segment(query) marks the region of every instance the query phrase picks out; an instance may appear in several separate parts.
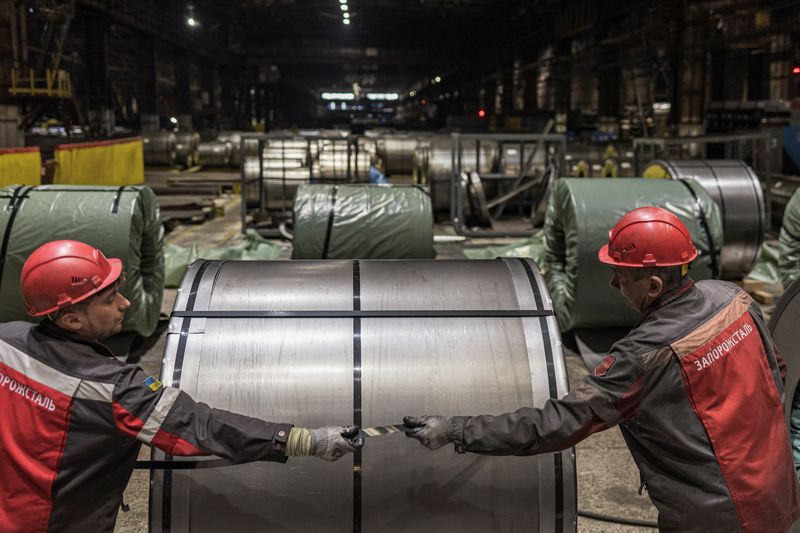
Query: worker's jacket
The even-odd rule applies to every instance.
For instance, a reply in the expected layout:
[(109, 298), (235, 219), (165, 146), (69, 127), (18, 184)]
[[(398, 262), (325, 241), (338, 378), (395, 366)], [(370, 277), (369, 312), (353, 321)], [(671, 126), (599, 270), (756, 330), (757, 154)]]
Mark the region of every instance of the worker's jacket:
[(684, 287), (652, 305), (638, 326), (612, 347), (599, 366), (565, 397), (548, 401), (542, 409), (525, 408), (498, 416), (454, 417), (448, 428), (457, 446), (473, 452), (495, 455), (526, 455), (567, 449), (591, 434), (619, 424), (651, 498), (659, 512), (658, 524), (662, 531), (710, 533), (755, 532), (785, 532), (800, 515), (800, 495), (783, 415), (782, 360), (772, 344), (757, 305), (735, 285), (719, 281), (688, 282)]
[(142, 442), (155, 446), (172, 455), (189, 456), (213, 454), (239, 462), (254, 460), (285, 461), (284, 448), (290, 426), (276, 424), (216, 409), (194, 401), (184, 392), (163, 385), (136, 366), (121, 363), (101, 344), (75, 337), (46, 320), (38, 326), (23, 322), (0, 324), (0, 531), (5, 533), (68, 532), (111, 532)]

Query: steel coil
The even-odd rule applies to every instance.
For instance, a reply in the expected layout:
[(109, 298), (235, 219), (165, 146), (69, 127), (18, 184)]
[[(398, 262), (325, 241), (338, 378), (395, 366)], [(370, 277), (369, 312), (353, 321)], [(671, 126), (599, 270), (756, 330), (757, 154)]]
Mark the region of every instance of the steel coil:
[(418, 137), (409, 135), (386, 134), (377, 140), (377, 151), (383, 161), (385, 166), (384, 170), (386, 174), (412, 174), (414, 167), (414, 155), (419, 143)]
[(199, 163), (204, 166), (226, 167), (230, 164), (230, 160), (232, 148), (230, 143), (221, 141), (210, 141), (199, 143), (198, 152)]
[(141, 134), (143, 146), (145, 164), (150, 165), (163, 165), (174, 166), (176, 159), (176, 141), (175, 134), (171, 132), (159, 131), (143, 132)]
[(194, 132), (179, 132), (175, 134), (176, 142), (176, 163), (181, 166), (188, 167), (194, 166), (197, 162), (199, 158), (199, 150), (200, 138), (198, 133)]
[(723, 222), (724, 242), (721, 261), (723, 279), (741, 279), (752, 269), (760, 253), (767, 224), (763, 191), (758, 177), (748, 165), (738, 160), (655, 160), (649, 164), (643, 176), (656, 175), (661, 172), (665, 178), (693, 180), (701, 184), (720, 208)]
[(220, 131), (217, 137), (217, 140), (223, 142), (227, 142), (231, 144), (231, 153), (230, 162), (231, 166), (237, 167), (241, 165), (241, 139), (243, 132), (237, 131)]
[(800, 329), (798, 325), (800, 321), (800, 280), (797, 280), (787, 289), (777, 304), (768, 324), (768, 328), (773, 341), (778, 348), (786, 364), (787, 369), (784, 384), (784, 410), (786, 423), (790, 428), (793, 440), (800, 439), (796, 429), (792, 430), (790, 426), (790, 418), (792, 414), (791, 406), (800, 382)]
[[(173, 312), (230, 311), (227, 318), (172, 318), (167, 339), (161, 380), (213, 406), (271, 420), (288, 421), (305, 427), (360, 422), (364, 427), (397, 422), (407, 413), (501, 413), (526, 405), (541, 407), (549, 399), (567, 394), (568, 384), (555, 317), (501, 317), (499, 311), (535, 310), (552, 313), (551, 303), (536, 264), (529, 260), (502, 259), (487, 261), (306, 261), (300, 262), (198, 261), (190, 267), (179, 291)], [(213, 469), (155, 472), (151, 479), (150, 530), (207, 532), (280, 530), (342, 532), (442, 531), (447, 532), (523, 531), (574, 532), (576, 528), (576, 486), (573, 450), (531, 457), (492, 457), (454, 454), (450, 448), (432, 454), (399, 434), (370, 439), (362, 453), (330, 464), (311, 458), (291, 458), (288, 464), (258, 463)], [(236, 311), (333, 311), (339, 318), (232, 318)], [(369, 316), (372, 311), (399, 312), (403, 317), (383, 318)], [(155, 449), (153, 459), (162, 460), (165, 454)], [(367, 316), (352, 319), (354, 309)]]

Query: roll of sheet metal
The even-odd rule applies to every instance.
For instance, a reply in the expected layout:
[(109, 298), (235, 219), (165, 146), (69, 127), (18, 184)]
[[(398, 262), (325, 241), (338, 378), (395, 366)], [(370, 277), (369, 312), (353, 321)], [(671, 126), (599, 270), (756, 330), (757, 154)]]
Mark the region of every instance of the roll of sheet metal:
[(150, 165), (163, 165), (174, 166), (176, 159), (176, 138), (174, 133), (162, 131), (141, 132), (142, 138), (145, 164)]
[(206, 142), (199, 142), (198, 151), (199, 164), (204, 166), (223, 167), (229, 167), (232, 148), (230, 142), (216, 141), (210, 141)]
[[(414, 170), (415, 182), (426, 185), (430, 188), (434, 209), (438, 211), (446, 211), (450, 209), (451, 197), (452, 155), (452, 142), (449, 135), (437, 135), (419, 146), (415, 153)], [(476, 163), (477, 155), (475, 146), (465, 145), (462, 156), (462, 171), (469, 172), (476, 171), (480, 174), (491, 172), (497, 162), (497, 146), (493, 143), (486, 143), (481, 146), (480, 169), (476, 169)]]
[(722, 278), (727, 279), (741, 279), (752, 269), (760, 253), (765, 230), (768, 228), (763, 191), (758, 177), (748, 165), (738, 160), (655, 160), (649, 164), (643, 174), (646, 177), (662, 177), (676, 179), (694, 180), (702, 185), (720, 208), (723, 222), (724, 239), (725, 245), (722, 251)]
[(217, 140), (223, 142), (227, 142), (231, 144), (231, 153), (230, 162), (231, 166), (237, 167), (241, 165), (241, 137), (243, 132), (237, 131), (220, 131), (217, 137)]
[(377, 185), (361, 184), (325, 185), (302, 185), (298, 190), (294, 204), (294, 220), (293, 259), (431, 259), (435, 257), (433, 245), (433, 219), (430, 198), (427, 191), (418, 186), (404, 185)]
[[(410, 261), (196, 262), (188, 269), (173, 311), (334, 311), (339, 318), (171, 318), (161, 381), (213, 406), (270, 420), (286, 421), (309, 428), (329, 424), (380, 426), (397, 422), (407, 413), (501, 413), (525, 405), (541, 407), (549, 398), (566, 395), (568, 383), (554, 316), (502, 317), (496, 311), (537, 310), (549, 313), (552, 307), (537, 267), (531, 260), (502, 259), (486, 261)], [(493, 457), (453, 453), (451, 448), (431, 453), (399, 433), (369, 440), (362, 453), (329, 464), (313, 458), (292, 458), (287, 464), (257, 463), (212, 469), (154, 472), (151, 479), (150, 532), (285, 531), (384, 532), (417, 531), (458, 532), (512, 531), (571, 532), (576, 531), (576, 486), (573, 450), (533, 457)], [(387, 318), (369, 317), (370, 311), (405, 311), (409, 316)], [(456, 316), (466, 310), (478, 310), (475, 316)], [(155, 450), (153, 460), (164, 460), (164, 453)], [(353, 309), (367, 316), (353, 318)]]
[[(794, 447), (800, 446), (800, 428), (791, 429), (790, 420), (793, 414), (791, 409), (800, 381), (800, 326), (800, 279), (789, 287), (778, 302), (768, 324), (770, 335), (778, 348), (787, 366), (787, 371), (784, 383), (784, 408), (786, 422), (790, 429), (790, 433)], [(795, 418), (800, 420), (800, 414), (795, 414)]]
[(200, 137), (198, 133), (194, 132), (179, 132), (175, 134), (176, 142), (176, 161), (178, 165), (188, 167), (194, 166), (197, 162), (199, 158), (199, 149)]
[(414, 155), (419, 143), (419, 139), (413, 135), (386, 134), (377, 141), (378, 145), (378, 152), (381, 156), (385, 166), (384, 170), (386, 174), (412, 174), (414, 166)]
[(723, 238), (719, 208), (700, 184), (692, 181), (672, 180), (559, 178), (556, 182), (549, 202), (544, 224), (545, 246), (544, 267), (548, 284), (554, 302), (561, 330), (630, 327), (636, 324), (640, 316), (626, 306), (618, 291), (610, 287), (611, 268), (599, 262), (597, 254), (601, 246), (608, 243), (608, 232), (623, 215), (634, 208), (654, 205), (668, 209), (681, 219), (689, 229), (699, 254), (698, 258), (692, 263), (690, 273), (695, 280), (719, 277), (719, 260)]

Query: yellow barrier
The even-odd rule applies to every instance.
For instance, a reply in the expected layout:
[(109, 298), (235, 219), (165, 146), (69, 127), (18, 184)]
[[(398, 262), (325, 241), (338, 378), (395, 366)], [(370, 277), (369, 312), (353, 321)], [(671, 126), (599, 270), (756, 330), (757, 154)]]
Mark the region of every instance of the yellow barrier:
[(59, 145), (55, 150), (55, 158), (57, 165), (54, 182), (58, 184), (89, 185), (129, 185), (144, 183), (143, 143), (140, 137), (85, 143)]
[(22, 185), (39, 185), (41, 182), (41, 156), (39, 147), (22, 147), (16, 148), (0, 149), (0, 186), (4, 186), (17, 184)]

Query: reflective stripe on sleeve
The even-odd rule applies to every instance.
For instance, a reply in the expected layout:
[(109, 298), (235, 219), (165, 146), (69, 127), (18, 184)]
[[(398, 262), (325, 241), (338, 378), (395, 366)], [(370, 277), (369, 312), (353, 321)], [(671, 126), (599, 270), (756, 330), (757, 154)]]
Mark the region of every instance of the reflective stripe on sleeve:
[(139, 433), (137, 438), (143, 442), (150, 444), (166, 418), (166, 417), (179, 395), (180, 390), (170, 387), (164, 387), (162, 394), (152, 412)]
[(4, 341), (0, 341), (0, 361), (17, 372), (27, 377), (67, 396), (74, 396), (81, 383), (80, 379), (65, 374), (39, 361)]
[(108, 402), (108, 403), (112, 402), (114, 388), (114, 384), (110, 383), (93, 382), (91, 381), (83, 380), (78, 387), (74, 397), (78, 399), (90, 400)]

